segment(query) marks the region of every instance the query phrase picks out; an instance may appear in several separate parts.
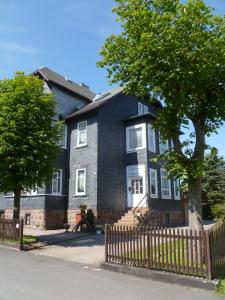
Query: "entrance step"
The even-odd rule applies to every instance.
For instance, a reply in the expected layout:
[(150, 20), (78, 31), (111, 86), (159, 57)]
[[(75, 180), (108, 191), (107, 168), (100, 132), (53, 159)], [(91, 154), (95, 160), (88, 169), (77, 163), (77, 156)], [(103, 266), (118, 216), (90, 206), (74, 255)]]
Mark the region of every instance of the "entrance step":
[(145, 221), (148, 217), (150, 212), (149, 208), (139, 208), (135, 209), (131, 208), (120, 218), (114, 225), (125, 226), (140, 226), (145, 224)]

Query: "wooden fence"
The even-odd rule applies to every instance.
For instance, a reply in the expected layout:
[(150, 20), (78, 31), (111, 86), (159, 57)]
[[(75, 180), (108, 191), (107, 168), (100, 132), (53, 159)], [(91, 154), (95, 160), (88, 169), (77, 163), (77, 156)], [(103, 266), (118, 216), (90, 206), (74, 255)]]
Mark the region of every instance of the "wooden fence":
[(106, 262), (114, 263), (131, 266), (165, 271), (202, 277), (211, 277), (210, 272), (211, 272), (209, 238), (209, 233), (208, 235), (203, 231), (197, 231), (161, 228), (145, 227), (130, 227), (106, 225), (105, 232), (106, 245), (105, 254)]
[(213, 227), (212, 228), (209, 232), (209, 242), (210, 248), (211, 264), (211, 268), (212, 278), (221, 278), (219, 277), (225, 276), (225, 221), (221, 221)]
[(14, 220), (0, 219), (0, 242), (3, 243), (9, 243), (22, 245), (23, 231), (23, 220), (17, 221), (19, 220)]

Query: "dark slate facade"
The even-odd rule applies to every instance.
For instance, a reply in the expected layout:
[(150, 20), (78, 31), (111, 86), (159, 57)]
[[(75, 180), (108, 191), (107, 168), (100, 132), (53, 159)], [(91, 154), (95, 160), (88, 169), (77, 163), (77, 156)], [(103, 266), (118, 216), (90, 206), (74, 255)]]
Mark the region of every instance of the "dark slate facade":
[[(148, 198), (145, 205), (149, 205), (157, 225), (163, 224), (170, 219), (171, 223), (181, 223), (182, 216), (180, 200), (175, 200), (173, 180), (171, 183), (171, 199), (162, 199), (160, 170), (161, 164), (151, 162), (151, 158), (159, 154), (159, 133), (156, 131), (156, 153), (149, 151), (147, 130), (148, 126), (156, 116), (155, 106), (147, 106), (147, 111), (139, 112), (140, 101), (137, 97), (125, 95), (120, 87), (101, 94), (96, 95), (85, 87), (75, 83), (46, 68), (42, 68), (34, 73), (43, 79), (45, 89), (47, 93), (54, 93), (57, 102), (56, 113), (56, 119), (64, 119), (67, 126), (67, 144), (61, 148), (59, 156), (55, 166), (57, 170), (62, 170), (62, 188), (60, 194), (52, 194), (52, 184), (38, 189), (37, 194), (22, 196), (21, 203), (22, 216), (26, 219), (28, 215), (31, 220), (29, 225), (50, 228), (62, 227), (67, 220), (71, 225), (75, 224), (76, 214), (80, 211), (79, 207), (84, 204), (93, 210), (100, 221), (107, 222), (116, 222), (129, 208), (133, 208), (140, 201), (138, 197), (134, 202), (134, 194), (132, 205), (129, 199), (131, 190), (130, 183), (137, 179), (141, 190), (140, 194), (150, 194), (150, 182), (149, 167), (157, 170), (158, 198)], [(127, 151), (127, 128), (141, 125), (145, 131), (146, 147), (135, 151)], [(87, 143), (81, 147), (77, 142), (78, 132), (78, 123), (86, 122)], [(0, 200), (0, 208), (6, 205), (6, 218), (12, 215), (13, 197), (5, 197), (4, 202)], [(84, 192), (78, 194), (77, 190), (79, 170), (85, 170), (85, 178), (82, 184), (85, 184)], [(135, 175), (130, 175), (131, 170)]]
[[(68, 215), (69, 221), (72, 225), (75, 219), (74, 215), (79, 211), (80, 204), (84, 204), (93, 209), (103, 219), (107, 221), (118, 219), (128, 208), (127, 193), (127, 175), (126, 171), (128, 166), (144, 165), (145, 173), (145, 191), (149, 193), (150, 178), (149, 175), (149, 168), (153, 168), (157, 170), (158, 184), (158, 198), (154, 199), (149, 198), (149, 205), (156, 216), (163, 214), (160, 218), (163, 219), (163, 216), (175, 213), (179, 216), (175, 218), (182, 218), (180, 201), (174, 199), (174, 184), (171, 180), (171, 199), (162, 199), (161, 195), (160, 164), (153, 163), (150, 159), (159, 154), (159, 135), (156, 131), (156, 153), (149, 152), (147, 148), (128, 153), (126, 151), (126, 127), (141, 124), (151, 124), (152, 117), (155, 117), (155, 111), (154, 107), (149, 107), (149, 113), (138, 115), (138, 105), (139, 99), (133, 96), (128, 96), (119, 91), (113, 91), (111, 97), (107, 92), (105, 98), (99, 100), (95, 100), (96, 104), (91, 104), (66, 118), (71, 130), (71, 135), (69, 185), (70, 193), (69, 191)], [(76, 182), (76, 168), (82, 168), (87, 167), (86, 180), (86, 194), (82, 196), (76, 196), (74, 193)], [(87, 146), (79, 148), (76, 147), (77, 130), (77, 123), (87, 121)], [(105, 214), (104, 219), (101, 214)], [(170, 148), (172, 143), (169, 143)]]

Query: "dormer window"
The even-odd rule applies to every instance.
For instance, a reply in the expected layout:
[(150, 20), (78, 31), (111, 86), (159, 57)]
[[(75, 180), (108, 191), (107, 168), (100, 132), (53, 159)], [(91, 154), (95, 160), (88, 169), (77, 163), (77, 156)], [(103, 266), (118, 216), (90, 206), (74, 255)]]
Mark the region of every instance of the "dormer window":
[(140, 115), (144, 114), (148, 112), (148, 106), (147, 106), (140, 102), (138, 102), (138, 115)]
[(87, 145), (87, 121), (82, 122), (78, 123), (77, 130), (77, 147), (82, 147)]

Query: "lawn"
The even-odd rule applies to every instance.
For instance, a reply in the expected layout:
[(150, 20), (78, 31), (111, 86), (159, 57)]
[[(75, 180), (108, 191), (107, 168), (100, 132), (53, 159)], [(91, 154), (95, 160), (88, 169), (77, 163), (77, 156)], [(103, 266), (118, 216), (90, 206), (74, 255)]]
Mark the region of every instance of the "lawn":
[[(23, 238), (23, 243), (26, 244), (30, 244), (37, 243), (38, 240), (37, 237), (30, 235), (24, 235)], [(15, 243), (18, 243), (18, 240), (8, 239), (3, 239), (5, 240), (1, 242)]]
[(225, 277), (221, 279), (218, 286), (216, 290), (216, 293), (221, 296), (225, 296)]
[[(155, 246), (151, 246), (149, 252), (146, 246), (141, 250), (136, 248), (135, 251), (131, 251), (130, 249), (121, 256), (126, 260), (127, 259), (132, 261), (136, 264), (140, 266), (147, 267), (148, 259), (148, 255), (150, 259), (150, 265), (152, 269), (158, 269), (179, 272), (191, 275), (195, 275), (204, 276), (206, 266), (205, 263), (201, 262), (200, 253), (199, 243), (196, 254), (192, 244), (192, 248), (190, 244), (187, 240), (175, 239), (173, 241), (169, 241), (165, 243), (161, 243)], [(197, 258), (195, 257), (197, 253)], [(193, 253), (191, 256), (191, 252)]]

